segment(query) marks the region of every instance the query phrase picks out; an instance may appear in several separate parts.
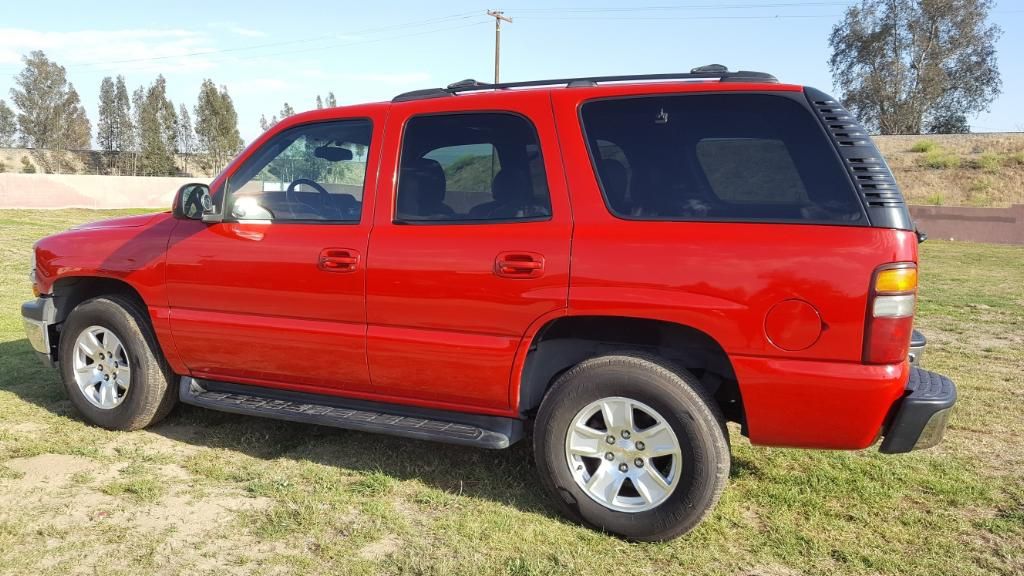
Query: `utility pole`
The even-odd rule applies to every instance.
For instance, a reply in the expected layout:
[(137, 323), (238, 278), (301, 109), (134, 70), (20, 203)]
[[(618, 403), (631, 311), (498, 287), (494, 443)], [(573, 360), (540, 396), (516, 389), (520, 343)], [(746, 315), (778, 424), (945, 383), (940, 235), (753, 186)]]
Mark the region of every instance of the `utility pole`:
[(494, 81), (495, 85), (499, 83), (500, 73), (500, 44), (501, 24), (502, 20), (509, 23), (513, 22), (512, 18), (504, 15), (503, 11), (497, 10), (487, 10), (487, 15), (491, 17), (495, 18), (495, 58)]

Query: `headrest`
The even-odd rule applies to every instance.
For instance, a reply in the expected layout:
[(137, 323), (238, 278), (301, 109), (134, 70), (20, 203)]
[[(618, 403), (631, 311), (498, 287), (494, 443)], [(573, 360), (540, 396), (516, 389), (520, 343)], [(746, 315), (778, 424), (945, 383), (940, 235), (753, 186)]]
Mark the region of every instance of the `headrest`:
[(495, 201), (503, 203), (523, 203), (528, 202), (532, 194), (532, 186), (528, 175), (523, 171), (512, 169), (502, 169), (496, 174), (492, 183), (492, 195)]

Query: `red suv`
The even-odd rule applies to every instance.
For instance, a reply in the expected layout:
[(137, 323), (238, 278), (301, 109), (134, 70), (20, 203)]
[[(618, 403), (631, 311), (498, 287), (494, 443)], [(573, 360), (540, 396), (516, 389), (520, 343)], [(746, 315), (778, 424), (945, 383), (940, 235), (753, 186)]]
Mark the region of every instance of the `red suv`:
[(917, 283), (917, 236), (894, 177), (865, 131), (839, 103), (816, 89), (778, 83), (771, 75), (708, 66), (685, 74), (567, 79), (490, 85), (471, 81), (399, 95), (390, 102), (318, 110), (290, 117), (256, 140), (211, 183), (183, 186), (170, 212), (108, 220), (45, 238), (34, 247), (33, 282), (38, 299), (22, 307), (29, 338), (38, 352), (59, 368), (70, 399), (88, 421), (110, 429), (131, 430), (151, 425), (181, 402), (224, 411), (490, 448), (505, 448), (531, 433), (539, 478), (568, 517), (635, 540), (665, 540), (689, 531), (713, 508), (730, 470), (729, 420), (756, 445), (862, 450), (881, 438), (880, 451), (897, 454), (939, 442), (957, 392), (949, 379), (916, 367), (924, 340), (910, 350)]

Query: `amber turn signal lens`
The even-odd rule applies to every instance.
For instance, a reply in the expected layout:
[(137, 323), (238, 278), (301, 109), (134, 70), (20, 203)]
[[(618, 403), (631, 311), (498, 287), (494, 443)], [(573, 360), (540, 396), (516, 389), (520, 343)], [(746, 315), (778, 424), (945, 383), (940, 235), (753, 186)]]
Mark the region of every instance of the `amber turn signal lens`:
[(883, 270), (877, 273), (875, 284), (875, 292), (880, 294), (913, 292), (917, 287), (917, 268), (893, 268)]

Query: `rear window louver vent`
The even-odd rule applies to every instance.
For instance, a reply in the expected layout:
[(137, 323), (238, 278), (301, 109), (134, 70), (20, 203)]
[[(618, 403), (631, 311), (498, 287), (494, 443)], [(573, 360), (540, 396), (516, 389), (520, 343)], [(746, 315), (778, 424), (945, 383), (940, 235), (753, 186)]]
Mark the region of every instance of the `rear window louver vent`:
[(807, 88), (806, 93), (808, 100), (828, 132), (838, 151), (857, 191), (861, 196), (872, 224), (876, 226), (908, 229), (912, 228), (908, 211), (901, 191), (891, 171), (867, 132), (854, 116), (833, 98), (815, 89)]

